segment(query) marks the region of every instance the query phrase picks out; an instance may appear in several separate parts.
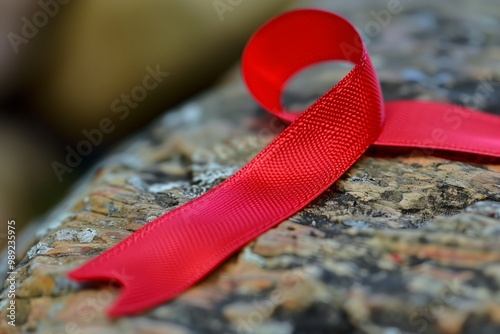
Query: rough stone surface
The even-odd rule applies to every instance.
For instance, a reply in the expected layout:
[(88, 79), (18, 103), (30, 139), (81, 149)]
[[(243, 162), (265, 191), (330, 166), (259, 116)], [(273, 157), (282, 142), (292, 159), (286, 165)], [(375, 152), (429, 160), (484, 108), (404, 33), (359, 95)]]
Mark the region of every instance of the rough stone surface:
[[(97, 167), (52, 214), (38, 224), (27, 250), (19, 254), (17, 273), (17, 328), (8, 326), (3, 315), (0, 321), (0, 332), (75, 333), (270, 333), (274, 334), (305, 333), (500, 333), (500, 161), (417, 150), (403, 151), (371, 150), (332, 187), (302, 211), (264, 234), (243, 248), (203, 281), (174, 300), (138, 316), (109, 321), (103, 312), (117, 296), (118, 288), (112, 285), (78, 285), (65, 278), (67, 272), (103, 252), (160, 215), (199, 196), (231, 175), (252, 158), (283, 128), (283, 124), (264, 113), (248, 95), (240, 81), (206, 94), (167, 114), (146, 131), (130, 140)], [(500, 77), (500, 12), (491, 10), (493, 1), (458, 2), (452, 6), (430, 6), (428, 2), (400, 2), (405, 7), (369, 44), (387, 99), (408, 98), (461, 102), (492, 112), (500, 112), (500, 96), (498, 81)], [(308, 73), (292, 84), (285, 97), (285, 104), (301, 109), (318, 97), (331, 83), (342, 78), (343, 68), (324, 68)], [(334, 8), (361, 26), (370, 20), (370, 11), (386, 9), (387, 1), (374, 1), (361, 7), (358, 0)], [(8, 296), (4, 289), (0, 305), (4, 315)]]

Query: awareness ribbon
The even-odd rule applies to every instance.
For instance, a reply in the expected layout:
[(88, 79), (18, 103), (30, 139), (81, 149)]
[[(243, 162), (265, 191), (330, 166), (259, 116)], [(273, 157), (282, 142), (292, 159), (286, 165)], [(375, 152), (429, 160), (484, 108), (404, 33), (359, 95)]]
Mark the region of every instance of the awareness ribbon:
[[(107, 313), (112, 317), (136, 314), (172, 299), (202, 279), (232, 254), (253, 239), (302, 209), (330, 186), (350, 168), (371, 145), (418, 147), (447, 150), (500, 157), (500, 118), (474, 110), (442, 103), (406, 101), (383, 103), (379, 81), (367, 51), (354, 27), (345, 19), (335, 14), (320, 10), (304, 9), (288, 12), (268, 22), (253, 36), (244, 53), (242, 63), (244, 78), (251, 93), (264, 108), (276, 116), (291, 123), (285, 130), (248, 164), (227, 180), (198, 198), (161, 216), (104, 253), (69, 273), (69, 277), (78, 281), (116, 281), (122, 284), (122, 292)], [(285, 84), (292, 75), (307, 66), (329, 60), (350, 61), (355, 67), (334, 87), (300, 115), (289, 113), (283, 110), (280, 100)], [(463, 122), (450, 122), (458, 116), (464, 117)]]

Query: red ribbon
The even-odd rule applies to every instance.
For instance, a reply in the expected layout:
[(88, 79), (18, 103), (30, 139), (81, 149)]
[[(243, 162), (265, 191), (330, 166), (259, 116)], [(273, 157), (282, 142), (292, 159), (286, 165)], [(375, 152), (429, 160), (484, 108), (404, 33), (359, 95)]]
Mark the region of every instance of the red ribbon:
[[(69, 274), (70, 278), (80, 281), (112, 280), (122, 283), (123, 291), (107, 314), (114, 316), (138, 313), (172, 299), (203, 278), (232, 254), (257, 236), (299, 211), (330, 186), (352, 166), (370, 145), (421, 147), (465, 152), (500, 157), (500, 118), (472, 110), (446, 104), (408, 101), (390, 102), (384, 106), (379, 81), (367, 51), (354, 27), (345, 19), (335, 14), (317, 10), (297, 10), (279, 16), (262, 27), (251, 39), (243, 57), (243, 72), (249, 90), (263, 107), (282, 119), (292, 122), (274, 141), (241, 170), (217, 187), (198, 198), (158, 218), (117, 245)], [(299, 116), (288, 113), (281, 106), (280, 99), (285, 83), (293, 74), (307, 66), (329, 60), (351, 61), (355, 66), (346, 77)]]

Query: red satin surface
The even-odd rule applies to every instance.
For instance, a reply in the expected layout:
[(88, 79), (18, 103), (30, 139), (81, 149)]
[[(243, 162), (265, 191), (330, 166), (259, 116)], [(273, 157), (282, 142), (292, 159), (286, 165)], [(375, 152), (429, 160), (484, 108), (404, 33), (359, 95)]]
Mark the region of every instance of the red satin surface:
[[(272, 143), (240, 171), (217, 187), (197, 199), (158, 218), (117, 245), (69, 274), (72, 279), (79, 281), (115, 280), (122, 283), (123, 291), (108, 313), (112, 316), (135, 314), (172, 299), (204, 277), (237, 250), (262, 233), (300, 210), (330, 186), (374, 143), (378, 145), (422, 147), (460, 151), (500, 157), (499, 118), (474, 111), (445, 104), (404, 101), (383, 104), (381, 91), (375, 70), (357, 32), (349, 22), (336, 14), (315, 10), (301, 10), (287, 13), (273, 20), (261, 28), (249, 43), (243, 58), (243, 72), (248, 88), (262, 106), (282, 119), (293, 122)], [(295, 73), (306, 66), (327, 60), (347, 60), (356, 65), (346, 77), (298, 117), (283, 110), (280, 99), (286, 81)]]

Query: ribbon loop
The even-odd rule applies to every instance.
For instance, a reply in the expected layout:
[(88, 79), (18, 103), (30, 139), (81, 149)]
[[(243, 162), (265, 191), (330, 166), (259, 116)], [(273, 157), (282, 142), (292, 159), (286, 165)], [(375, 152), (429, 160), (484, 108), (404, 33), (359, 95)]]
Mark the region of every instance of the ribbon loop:
[(324, 11), (307, 9), (293, 11), (286, 13), (264, 25), (252, 38), (243, 55), (242, 64), (244, 78), (249, 90), (258, 102), (268, 111), (285, 121), (292, 122), (298, 117), (298, 113), (288, 113), (282, 107), (280, 98), (286, 82), (297, 72), (308, 66), (327, 61), (348, 61), (356, 65), (367, 55), (360, 36), (352, 25), (345, 19), (338, 15)]

